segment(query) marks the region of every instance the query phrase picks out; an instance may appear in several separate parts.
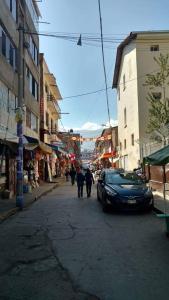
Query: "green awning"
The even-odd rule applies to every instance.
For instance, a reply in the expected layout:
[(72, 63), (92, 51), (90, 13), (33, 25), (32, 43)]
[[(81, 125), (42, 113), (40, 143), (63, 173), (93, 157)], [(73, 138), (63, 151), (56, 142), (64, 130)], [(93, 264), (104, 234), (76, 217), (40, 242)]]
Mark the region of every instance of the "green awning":
[(146, 157), (144, 157), (143, 162), (144, 164), (157, 165), (164, 165), (169, 163), (169, 145), (157, 151)]

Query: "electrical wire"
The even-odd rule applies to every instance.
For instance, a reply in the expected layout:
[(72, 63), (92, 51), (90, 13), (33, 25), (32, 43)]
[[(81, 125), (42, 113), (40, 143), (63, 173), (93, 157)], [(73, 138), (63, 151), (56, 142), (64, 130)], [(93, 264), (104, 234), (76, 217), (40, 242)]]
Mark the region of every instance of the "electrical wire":
[[(89, 95), (94, 94), (105, 91), (105, 89), (101, 89), (91, 92), (84, 93), (70, 96), (64, 97), (61, 99), (63, 100), (67, 99), (72, 98), (80, 97)], [(111, 89), (113, 87), (108, 87), (108, 89)]]
[(100, 26), (101, 40), (102, 52), (103, 68), (104, 72), (105, 84), (106, 90), (105, 88), (106, 93), (107, 109), (108, 114), (109, 126), (110, 124), (110, 115), (109, 102), (108, 93), (107, 78), (105, 63), (104, 51), (103, 38), (102, 23), (101, 9), (100, 4), (100, 0), (98, 0), (99, 12), (100, 22)]

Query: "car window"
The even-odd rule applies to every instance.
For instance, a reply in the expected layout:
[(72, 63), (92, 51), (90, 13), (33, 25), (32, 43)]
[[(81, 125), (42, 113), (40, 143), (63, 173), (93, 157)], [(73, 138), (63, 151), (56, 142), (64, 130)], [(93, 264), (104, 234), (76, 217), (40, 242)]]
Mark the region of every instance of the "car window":
[(137, 185), (145, 183), (141, 180), (139, 176), (138, 176), (134, 173), (111, 173), (111, 172), (106, 174), (106, 183), (111, 184), (121, 184), (119, 185), (124, 184), (122, 185), (129, 184), (137, 184)]
[(105, 179), (105, 172), (101, 172), (100, 177), (100, 179), (104, 181)]

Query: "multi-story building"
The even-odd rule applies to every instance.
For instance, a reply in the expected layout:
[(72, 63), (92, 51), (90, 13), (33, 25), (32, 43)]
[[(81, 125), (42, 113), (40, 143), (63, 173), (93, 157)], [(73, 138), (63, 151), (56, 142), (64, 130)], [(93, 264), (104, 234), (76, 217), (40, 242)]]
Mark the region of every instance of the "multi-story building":
[[(17, 50), (19, 46), (19, 37), (18, 26), (22, 25), (24, 31), (23, 56), (23, 98), (25, 114), (24, 133), (26, 136), (30, 136), (39, 140), (39, 64), (38, 60), (39, 50), (39, 39), (37, 33), (38, 20), (40, 13), (36, 1), (30, 0), (3, 0), (0, 5), (0, 128), (1, 150), (1, 173), (6, 173), (6, 188), (15, 192), (15, 169), (16, 147), (17, 139), (15, 115), (15, 110), (18, 105), (17, 99), (18, 95)], [(6, 147), (5, 152), (3, 146), (5, 143)]]
[(146, 98), (149, 90), (148, 87), (144, 86), (146, 74), (153, 73), (158, 71), (158, 67), (154, 60), (154, 57), (158, 57), (160, 53), (164, 54), (168, 53), (169, 45), (169, 31), (146, 31), (144, 32), (131, 32), (129, 36), (121, 43), (117, 49), (116, 61), (115, 65), (113, 83), (113, 88), (117, 88), (118, 116), (118, 128), (119, 144), (120, 166), (126, 169), (130, 170), (139, 166), (144, 156), (149, 154), (155, 150), (154, 145), (149, 140), (147, 133), (147, 128), (149, 104)]
[(107, 128), (102, 131), (101, 135), (96, 142), (95, 145), (96, 152), (98, 157), (101, 161), (103, 166), (106, 167), (108, 167), (113, 166), (113, 162), (118, 160), (116, 158), (118, 142), (118, 126), (113, 127)]
[(56, 142), (60, 140), (59, 139), (57, 135), (58, 131), (58, 121), (60, 118), (60, 108), (58, 104), (58, 100), (61, 100), (62, 98), (54, 76), (52, 73), (51, 74), (44, 58), (44, 54), (41, 53), (40, 56), (40, 133), (41, 141), (42, 141), (48, 144), (56, 144)]

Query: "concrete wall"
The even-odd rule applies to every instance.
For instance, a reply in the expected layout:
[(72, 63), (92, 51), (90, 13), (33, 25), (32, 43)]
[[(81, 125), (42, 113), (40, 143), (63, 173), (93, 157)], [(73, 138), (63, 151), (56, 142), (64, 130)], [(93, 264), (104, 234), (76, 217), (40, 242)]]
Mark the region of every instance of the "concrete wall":
[[(138, 34), (136, 39), (124, 48), (121, 63), (118, 86), (120, 87), (120, 101), (117, 96), (118, 106), (118, 119), (119, 141), (119, 146), (122, 142), (122, 149), (120, 152), (121, 160), (121, 167), (124, 167), (124, 161), (128, 161), (126, 166), (130, 170), (137, 167), (139, 162), (142, 158), (146, 149), (153, 149), (152, 145), (147, 145), (150, 143), (148, 134), (146, 133), (149, 113), (149, 104), (146, 98), (149, 88), (144, 86), (146, 74), (155, 72), (159, 69), (153, 58), (154, 57), (158, 57), (161, 53), (165, 54), (168, 53), (169, 45), (169, 34), (165, 33), (160, 33), (158, 34)], [(150, 45), (159, 45), (159, 51), (154, 52), (150, 51)], [(124, 108), (126, 108), (127, 118), (126, 126), (124, 126)], [(123, 91), (123, 77), (124, 73), (126, 78), (126, 87)], [(134, 134), (134, 146), (131, 145), (131, 134)], [(126, 139), (127, 144), (126, 149), (124, 149), (124, 139)], [(166, 90), (169, 96), (169, 86)], [(159, 88), (154, 91), (159, 91)]]
[[(121, 167), (124, 167), (129, 170), (133, 169), (136, 165), (139, 158), (139, 148), (137, 143), (135, 142), (133, 147), (131, 141), (131, 135), (134, 134), (134, 140), (137, 140), (139, 138), (138, 115), (138, 101), (137, 78), (137, 73), (136, 54), (135, 43), (133, 42), (124, 48), (121, 64), (121, 67), (119, 75), (118, 88), (118, 93), (120, 88), (120, 98), (118, 94), (118, 126), (119, 145), (122, 144), (122, 148), (119, 152), (121, 159), (120, 158), (121, 163)], [(126, 125), (124, 119), (124, 110), (126, 107)], [(123, 77), (125, 74), (125, 90), (123, 84)], [(126, 138), (126, 149), (124, 149), (124, 141)], [(126, 166), (124, 166), (124, 161), (126, 162)]]

